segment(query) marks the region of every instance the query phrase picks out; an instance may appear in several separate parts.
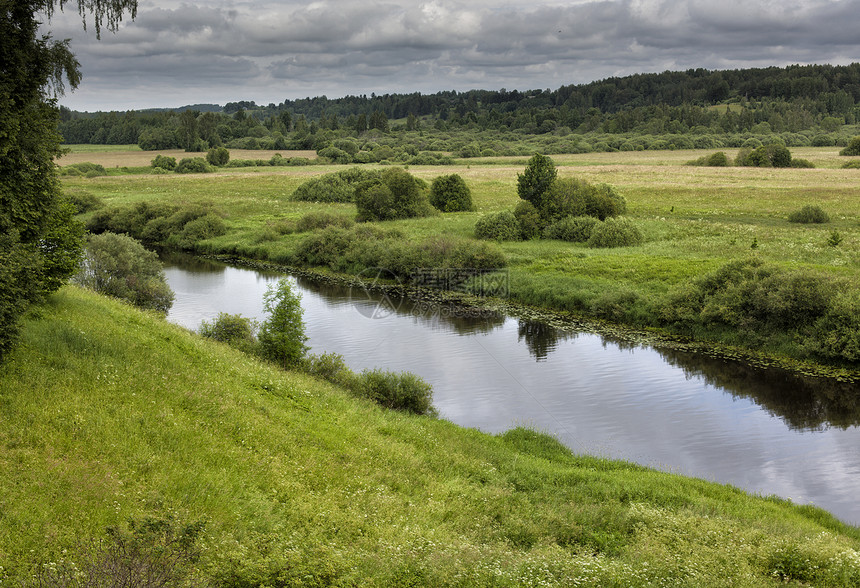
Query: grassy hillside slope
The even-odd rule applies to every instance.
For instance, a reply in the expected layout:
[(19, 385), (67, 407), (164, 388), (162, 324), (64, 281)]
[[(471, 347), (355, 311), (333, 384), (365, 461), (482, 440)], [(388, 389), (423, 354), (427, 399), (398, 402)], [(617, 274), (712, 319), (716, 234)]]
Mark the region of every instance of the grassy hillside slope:
[(150, 516), (182, 523), (205, 522), (196, 569), (198, 585), (240, 586), (391, 585), (509, 586), (518, 585), (626, 585), (755, 586), (777, 584), (788, 578), (820, 585), (860, 585), (860, 530), (842, 525), (822, 510), (748, 495), (731, 487), (660, 473), (627, 463), (573, 455), (549, 437), (520, 429), (496, 437), (457, 427), (447, 421), (386, 411), (306, 375), (282, 371), (121, 304), (69, 286), (25, 324), (22, 343), (0, 374), (0, 586), (19, 586), (43, 564), (60, 569), (81, 564), (91, 539), (105, 537), (105, 528)]

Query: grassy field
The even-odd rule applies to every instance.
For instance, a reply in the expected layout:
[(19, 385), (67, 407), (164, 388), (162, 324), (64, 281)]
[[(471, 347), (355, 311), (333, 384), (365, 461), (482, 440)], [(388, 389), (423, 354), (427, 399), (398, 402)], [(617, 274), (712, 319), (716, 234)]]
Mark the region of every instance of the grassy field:
[[(860, 171), (839, 168), (847, 159), (834, 148), (792, 148), (792, 155), (812, 161), (816, 169), (727, 167), (717, 168), (685, 166), (686, 162), (701, 156), (702, 151), (654, 151), (582, 154), (554, 156), (560, 176), (613, 185), (627, 199), (628, 215), (643, 231), (646, 242), (640, 246), (600, 250), (558, 241), (505, 242), (500, 245), (508, 260), (512, 300), (526, 304), (636, 325), (656, 300), (678, 290), (692, 280), (731, 261), (754, 258), (787, 270), (800, 270), (857, 289), (860, 263)], [(298, 185), (309, 178), (344, 168), (336, 165), (315, 165), (291, 168), (243, 168), (198, 175), (121, 175), (108, 177), (63, 179), (67, 191), (97, 195), (108, 206), (126, 206), (145, 201), (213, 205), (230, 226), (226, 235), (201, 243), (201, 250), (212, 253), (228, 253), (287, 263), (303, 236), (284, 229), (310, 211), (330, 210), (353, 217), (355, 205), (293, 202), (289, 197)], [(473, 237), (475, 221), (488, 213), (513, 209), (517, 202), (516, 181), (526, 163), (526, 158), (463, 159), (453, 166), (410, 166), (410, 173), (429, 181), (442, 174), (459, 173), (470, 187), (477, 211), (384, 223), (402, 230), (413, 242), (433, 236)], [(725, 344), (764, 350), (773, 355), (799, 359), (802, 355), (790, 338), (740, 338), (731, 333), (696, 332), (694, 336)], [(831, 216), (831, 222), (819, 225), (789, 224), (787, 216), (805, 205), (818, 205)], [(76, 154), (92, 162), (121, 164), (124, 158), (140, 157), (139, 153)], [(631, 308), (619, 310), (618, 300), (633, 300)], [(835, 231), (842, 240), (836, 245), (827, 244)], [(267, 155), (233, 154), (234, 158), (255, 158)]]
[[(22, 342), (0, 372), (0, 586), (34, 586), (40, 579), (63, 578), (123, 560), (110, 547), (117, 541), (104, 528), (130, 529), (128, 521), (154, 520), (173, 527), (200, 522), (205, 526), (193, 547), (200, 559), (179, 559), (179, 570), (194, 571), (196, 586), (763, 586), (774, 585), (860, 586), (860, 530), (839, 523), (820, 509), (749, 495), (731, 487), (649, 470), (632, 464), (574, 455), (546, 436), (520, 428), (495, 437), (439, 420), (387, 411), (310, 376), (280, 370), (115, 301), (69, 286), (60, 291), (24, 325)], [(134, 561), (158, 562), (158, 548), (144, 542)]]

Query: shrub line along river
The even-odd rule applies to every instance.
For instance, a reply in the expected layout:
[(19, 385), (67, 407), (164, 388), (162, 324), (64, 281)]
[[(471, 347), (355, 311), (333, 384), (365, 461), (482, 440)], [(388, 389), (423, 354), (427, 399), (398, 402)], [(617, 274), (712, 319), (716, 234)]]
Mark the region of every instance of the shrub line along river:
[[(794, 375), (783, 370), (757, 368), (738, 361), (672, 349), (656, 348), (592, 333), (563, 330), (541, 322), (489, 313), (461, 313), (452, 307), (410, 302), (359, 288), (292, 277), (301, 295), (310, 351), (340, 353), (352, 369), (379, 368), (416, 373), (434, 386), (434, 404), (443, 418), (495, 434), (521, 424), (554, 434), (573, 451), (631, 461), (666, 471), (727, 483), (755, 493), (778, 496), (823, 507), (850, 524), (860, 523), (860, 385)], [(262, 298), (268, 284), (282, 276), (193, 258), (169, 258), (164, 268), (177, 298), (167, 319), (193, 330), (222, 312), (263, 319)]]

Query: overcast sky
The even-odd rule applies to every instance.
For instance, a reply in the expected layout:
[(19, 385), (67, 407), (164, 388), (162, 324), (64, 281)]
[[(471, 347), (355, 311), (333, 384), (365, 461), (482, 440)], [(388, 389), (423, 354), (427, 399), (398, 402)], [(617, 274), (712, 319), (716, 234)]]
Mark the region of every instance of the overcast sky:
[(442, 90), (551, 88), (629, 74), (693, 68), (730, 69), (799, 63), (846, 64), (860, 60), (860, 0), (631, 0), (563, 1), (355, 0), (304, 2), (265, 0), (190, 0), (186, 2), (140, 0), (137, 19), (124, 21), (117, 33), (103, 32), (99, 42), (91, 25), (85, 33), (73, 4), (47, 24), (56, 39), (70, 38), (85, 78), (77, 91), (62, 98), (61, 103), (75, 110), (119, 110), (252, 100), (260, 104), (323, 95), (333, 98), (351, 94), (433, 92)]

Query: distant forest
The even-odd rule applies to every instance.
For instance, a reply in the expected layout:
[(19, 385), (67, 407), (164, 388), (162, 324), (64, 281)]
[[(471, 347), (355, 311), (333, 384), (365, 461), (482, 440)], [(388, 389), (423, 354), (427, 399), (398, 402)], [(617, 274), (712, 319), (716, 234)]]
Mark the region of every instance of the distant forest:
[(483, 90), (349, 96), (333, 99), (323, 96), (261, 106), (252, 101), (231, 102), (223, 106), (203, 104), (172, 110), (84, 113), (62, 109), (60, 131), (67, 144), (138, 144), (144, 149), (183, 149), (200, 152), (215, 146), (252, 149), (328, 149), (333, 159), (354, 160), (378, 161), (373, 149), (407, 140), (419, 146), (412, 150), (450, 152), (462, 157), (527, 153), (537, 149), (550, 153), (616, 150), (731, 147), (777, 135), (785, 145), (843, 145), (849, 140), (860, 117), (860, 62), (845, 66), (819, 65), (716, 71), (702, 69), (611, 78), (587, 84), (563, 86), (555, 90)]

